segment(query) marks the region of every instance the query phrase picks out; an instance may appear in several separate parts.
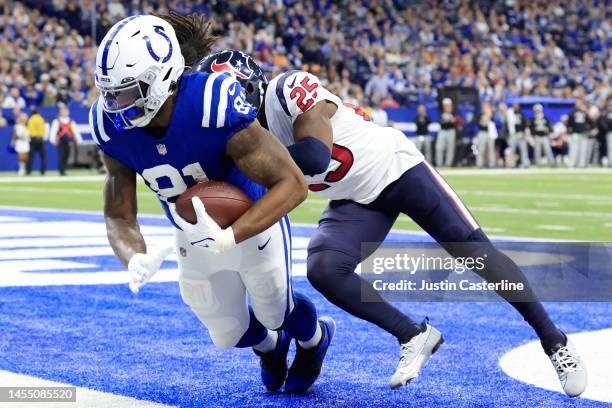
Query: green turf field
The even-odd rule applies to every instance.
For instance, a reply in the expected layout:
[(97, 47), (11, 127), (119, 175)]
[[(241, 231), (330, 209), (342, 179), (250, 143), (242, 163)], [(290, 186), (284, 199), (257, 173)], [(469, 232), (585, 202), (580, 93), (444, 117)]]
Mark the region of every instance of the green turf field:
[[(493, 235), (500, 235), (596, 241), (612, 241), (612, 171), (593, 170), (581, 172), (577, 171), (558, 170), (550, 172), (493, 172), (451, 171), (442, 173), (467, 205), (487, 232)], [(43, 182), (38, 177), (15, 179), (13, 174), (0, 175), (0, 205), (20, 206), (101, 211), (101, 188), (103, 181), (101, 177), (85, 180), (70, 176), (63, 178), (47, 177)], [(326, 204), (326, 200), (311, 194), (308, 200), (291, 214), (292, 222), (315, 223)], [(139, 183), (139, 209), (140, 213), (161, 214), (161, 209), (155, 197), (144, 184)], [(418, 230), (417, 226), (406, 217), (401, 216), (396, 225), (398, 229)], [(89, 173), (75, 173), (76, 176), (88, 176)]]

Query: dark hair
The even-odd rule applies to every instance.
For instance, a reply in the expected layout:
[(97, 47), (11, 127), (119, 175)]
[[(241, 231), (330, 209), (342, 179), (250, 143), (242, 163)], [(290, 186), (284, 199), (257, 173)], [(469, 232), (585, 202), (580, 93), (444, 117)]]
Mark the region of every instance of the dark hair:
[(210, 53), (212, 46), (218, 38), (211, 34), (211, 22), (206, 16), (200, 13), (196, 13), (185, 15), (171, 11), (168, 13), (154, 14), (169, 23), (175, 31), (186, 65), (191, 66), (195, 64)]

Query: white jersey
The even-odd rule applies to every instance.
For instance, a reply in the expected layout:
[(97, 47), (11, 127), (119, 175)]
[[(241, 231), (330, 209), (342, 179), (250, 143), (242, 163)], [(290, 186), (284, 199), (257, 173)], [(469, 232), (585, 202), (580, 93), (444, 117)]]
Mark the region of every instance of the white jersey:
[(384, 188), (397, 179), (406, 171), (425, 160), (423, 156), (412, 142), (400, 131), (390, 127), (381, 127), (368, 120), (359, 108), (344, 103), (335, 95), (324, 88), (317, 77), (304, 71), (290, 71), (276, 77), (269, 83), (265, 97), (265, 113), (269, 130), (286, 146), (294, 145), (293, 124), (300, 114), (306, 112), (320, 101), (328, 100), (337, 106), (337, 111), (330, 120), (333, 132), (332, 159), (326, 172), (313, 176), (305, 176), (310, 189), (332, 200), (347, 199), (366, 204), (377, 198)]

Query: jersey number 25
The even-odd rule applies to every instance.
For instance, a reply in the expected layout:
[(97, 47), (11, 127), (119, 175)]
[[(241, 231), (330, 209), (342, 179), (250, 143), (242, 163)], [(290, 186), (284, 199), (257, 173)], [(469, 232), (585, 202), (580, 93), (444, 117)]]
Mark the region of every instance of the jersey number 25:
[[(318, 87), (318, 83), (310, 83), (308, 77), (304, 77), (298, 86), (294, 87), (290, 94), (291, 101), (297, 98), (296, 103), (299, 108), (305, 113), (313, 104), (318, 93), (314, 90)], [(306, 100), (306, 97), (312, 92), (312, 97)]]

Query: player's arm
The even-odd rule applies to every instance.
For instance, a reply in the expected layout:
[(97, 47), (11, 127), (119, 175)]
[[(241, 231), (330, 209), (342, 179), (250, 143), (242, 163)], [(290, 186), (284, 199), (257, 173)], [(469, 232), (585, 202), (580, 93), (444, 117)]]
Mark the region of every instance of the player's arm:
[(280, 98), (284, 98), (281, 102), (286, 112), (290, 117), (293, 124), (293, 136), (295, 143), (287, 147), (291, 156), (303, 174), (312, 176), (326, 172), (330, 162), (333, 143), (333, 133), (330, 119), (336, 112), (338, 108), (335, 103), (326, 99), (324, 90), (318, 78), (314, 75), (304, 71), (298, 71), (277, 82), (275, 93)]
[(283, 146), (273, 135), (262, 127), (257, 120), (234, 135), (229, 141), (227, 147), (227, 154), (231, 156), (237, 166), (247, 177), (260, 184), (266, 186), (268, 190), (263, 197), (259, 200), (232, 225), (235, 242), (239, 243), (267, 229), (302, 202), (307, 197), (307, 188), (304, 177)]
[(104, 215), (109, 242), (116, 256), (126, 267), (133, 255), (137, 253), (145, 253), (146, 246), (137, 221), (136, 175), (133, 170), (103, 153), (103, 160), (107, 170), (107, 174), (104, 186)]
[(312, 108), (305, 112), (300, 114), (295, 120), (293, 126), (293, 135), (295, 143), (287, 148), (291, 156), (304, 175), (315, 175), (325, 172), (328, 168), (331, 157), (333, 134), (330, 118), (334, 115), (337, 109), (336, 105), (326, 100), (323, 100), (316, 103)]

